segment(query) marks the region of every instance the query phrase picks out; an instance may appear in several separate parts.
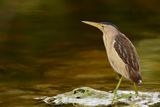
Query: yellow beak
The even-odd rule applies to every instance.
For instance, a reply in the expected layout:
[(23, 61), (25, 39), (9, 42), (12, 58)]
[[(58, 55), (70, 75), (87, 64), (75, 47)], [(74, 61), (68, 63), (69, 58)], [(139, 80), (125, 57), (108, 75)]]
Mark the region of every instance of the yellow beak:
[(100, 29), (101, 27), (102, 29), (102, 24), (100, 23), (88, 21), (81, 21), (84, 23), (95, 27)]

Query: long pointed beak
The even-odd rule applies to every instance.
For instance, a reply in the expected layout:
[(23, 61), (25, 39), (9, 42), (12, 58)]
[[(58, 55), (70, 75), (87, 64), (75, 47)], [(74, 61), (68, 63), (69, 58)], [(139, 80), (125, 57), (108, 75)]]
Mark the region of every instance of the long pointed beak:
[(95, 27), (100, 29), (102, 26), (102, 24), (97, 22), (87, 21), (81, 21), (84, 23)]

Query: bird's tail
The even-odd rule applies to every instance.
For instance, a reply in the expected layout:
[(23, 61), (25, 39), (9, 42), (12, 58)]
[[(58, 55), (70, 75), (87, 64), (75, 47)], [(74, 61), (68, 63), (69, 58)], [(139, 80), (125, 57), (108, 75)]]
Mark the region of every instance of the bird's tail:
[(130, 77), (132, 81), (134, 81), (137, 85), (141, 85), (142, 81), (142, 78), (140, 73), (138, 72), (134, 73), (136, 72), (131, 72), (133, 73), (129, 75), (132, 77)]

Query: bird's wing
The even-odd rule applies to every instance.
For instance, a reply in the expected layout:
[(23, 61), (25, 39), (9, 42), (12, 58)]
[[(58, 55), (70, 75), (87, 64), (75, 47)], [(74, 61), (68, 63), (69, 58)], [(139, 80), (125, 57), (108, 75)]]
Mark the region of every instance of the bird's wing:
[(119, 56), (123, 61), (126, 64), (127, 70), (129, 74), (129, 78), (135, 82), (137, 83), (140, 82), (141, 78), (139, 67), (139, 60), (136, 50), (131, 42), (128, 38), (124, 36), (125, 35), (121, 33), (115, 37), (114, 47)]

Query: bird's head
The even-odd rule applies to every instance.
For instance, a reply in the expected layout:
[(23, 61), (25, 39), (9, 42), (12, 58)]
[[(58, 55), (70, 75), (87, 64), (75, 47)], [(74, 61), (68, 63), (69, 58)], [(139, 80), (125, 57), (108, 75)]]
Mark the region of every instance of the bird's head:
[(84, 23), (95, 27), (99, 29), (104, 33), (107, 34), (105, 33), (112, 32), (110, 33), (114, 32), (118, 32), (118, 27), (115, 25), (108, 22), (99, 22), (85, 21), (81, 21)]

